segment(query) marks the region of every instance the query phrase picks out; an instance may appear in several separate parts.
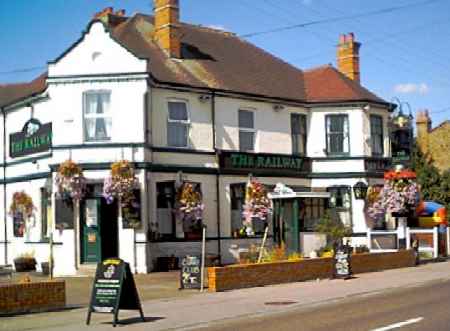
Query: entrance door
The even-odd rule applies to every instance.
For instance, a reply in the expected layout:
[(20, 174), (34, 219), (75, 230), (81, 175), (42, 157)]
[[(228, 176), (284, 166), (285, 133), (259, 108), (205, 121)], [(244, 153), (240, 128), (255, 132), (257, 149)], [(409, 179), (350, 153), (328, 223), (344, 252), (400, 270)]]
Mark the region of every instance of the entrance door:
[(284, 243), (287, 253), (299, 252), (299, 215), (298, 211), (299, 205), (297, 199), (278, 199), (274, 201), (274, 238), (276, 243), (279, 244)]
[(81, 258), (81, 263), (96, 263), (102, 260), (101, 251), (101, 234), (100, 204), (101, 200), (97, 198), (90, 198), (85, 200), (82, 205), (81, 222), (81, 247), (82, 251)]

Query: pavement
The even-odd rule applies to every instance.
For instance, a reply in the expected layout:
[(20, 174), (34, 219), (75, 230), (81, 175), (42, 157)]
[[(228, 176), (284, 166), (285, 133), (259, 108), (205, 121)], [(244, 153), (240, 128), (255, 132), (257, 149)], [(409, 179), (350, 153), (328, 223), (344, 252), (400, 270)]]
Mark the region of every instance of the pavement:
[[(295, 283), (238, 290), (216, 293), (206, 293), (177, 297), (165, 298), (150, 300), (143, 300), (143, 308), (146, 321), (142, 322), (137, 311), (120, 311), (119, 318), (121, 323), (119, 327), (131, 330), (197, 330), (201, 328), (210, 327), (217, 323), (223, 323), (241, 318), (266, 317), (302, 308), (317, 309), (324, 305), (336, 303), (351, 298), (372, 296), (390, 292), (400, 288), (408, 288), (420, 286), (432, 282), (450, 280), (450, 262), (440, 262), (427, 264), (411, 268), (398, 269), (381, 272), (361, 274), (350, 280), (325, 280)], [(87, 308), (45, 313), (0, 318), (0, 330), (4, 331), (27, 330), (110, 330), (112, 318), (111, 314), (93, 314), (90, 327), (85, 325)]]

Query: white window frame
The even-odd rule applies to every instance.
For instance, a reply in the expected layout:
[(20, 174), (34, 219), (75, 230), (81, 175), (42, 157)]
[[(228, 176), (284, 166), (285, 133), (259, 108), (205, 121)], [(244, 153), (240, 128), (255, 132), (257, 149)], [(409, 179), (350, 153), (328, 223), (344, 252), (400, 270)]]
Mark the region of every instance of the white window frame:
[[(257, 130), (255, 129), (256, 119), (256, 109), (254, 108), (244, 107), (240, 107), (238, 110), (238, 147), (239, 151), (246, 152), (257, 152)], [(245, 132), (249, 132), (253, 133), (253, 149), (251, 150), (244, 150), (246, 151), (241, 150), (241, 145), (240, 138), (239, 136), (241, 131)], [(253, 128), (240, 127), (239, 118), (239, 113), (240, 111), (244, 111), (251, 112), (253, 115)]]
[[(108, 142), (112, 140), (112, 132), (113, 118), (111, 109), (112, 101), (112, 95), (111, 90), (100, 89), (98, 90), (87, 90), (83, 92), (83, 103), (82, 114), (83, 118), (82, 129), (83, 142), (88, 143)], [(110, 137), (101, 139), (88, 139), (86, 132), (86, 123), (85, 121), (89, 118), (111, 118), (111, 132)], [(100, 114), (86, 114), (87, 101), (86, 97), (93, 94), (109, 94), (109, 112), (108, 116)]]
[[(168, 98), (167, 101), (167, 113), (166, 139), (166, 143), (168, 147), (172, 148), (189, 149), (191, 145), (190, 143), (191, 125), (191, 114), (189, 105), (189, 101), (185, 99), (173, 98)], [(169, 145), (168, 132), (169, 123), (178, 123), (183, 124), (187, 126), (186, 145), (187, 146), (173, 146)], [(169, 103), (171, 102), (183, 103), (186, 105), (187, 119), (188, 120), (174, 120), (170, 119)]]

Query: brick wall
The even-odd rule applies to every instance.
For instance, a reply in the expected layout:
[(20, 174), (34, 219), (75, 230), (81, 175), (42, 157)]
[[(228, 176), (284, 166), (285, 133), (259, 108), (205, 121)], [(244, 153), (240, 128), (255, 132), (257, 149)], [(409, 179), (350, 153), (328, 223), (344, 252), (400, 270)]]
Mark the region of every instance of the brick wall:
[[(208, 268), (209, 290), (212, 292), (251, 287), (303, 281), (320, 278), (331, 278), (333, 270), (333, 262), (331, 258), (319, 258), (315, 259), (307, 259), (299, 261), (286, 261), (269, 263), (238, 265)], [(415, 265), (415, 256), (412, 250), (402, 251), (389, 253), (359, 254), (352, 255), (352, 270), (354, 274), (396, 268), (410, 267)]]
[(49, 309), (56, 309), (65, 307), (65, 303), (66, 299), (65, 294), (65, 281), (52, 281), (50, 282), (37, 282), (22, 284), (12, 284), (0, 285), (0, 314), (10, 314), (48, 310)]

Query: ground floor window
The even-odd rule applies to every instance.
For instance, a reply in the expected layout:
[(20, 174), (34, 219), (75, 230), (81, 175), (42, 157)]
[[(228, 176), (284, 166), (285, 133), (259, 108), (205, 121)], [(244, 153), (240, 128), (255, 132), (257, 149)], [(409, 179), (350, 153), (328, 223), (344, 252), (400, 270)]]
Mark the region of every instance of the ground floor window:
[(352, 225), (351, 210), (352, 206), (351, 199), (351, 186), (333, 186), (326, 189), (331, 195), (329, 202), (329, 207), (334, 209), (337, 213), (339, 215), (340, 219), (344, 225), (351, 227)]
[(310, 231), (315, 232), (315, 227), (318, 221), (324, 216), (326, 208), (326, 199), (320, 198), (316, 198), (312, 197), (310, 198), (306, 198), (302, 200), (301, 205), (300, 218), (303, 218), (303, 227), (301, 223), (301, 230), (306, 232)]
[(46, 188), (41, 188), (40, 192), (41, 194), (41, 204), (40, 209), (41, 223), (41, 240), (46, 241), (44, 240), (48, 240), (49, 234), (49, 224), (51, 224), (52, 211), (51, 194)]
[[(243, 207), (245, 203), (245, 199), (246, 183), (236, 183), (230, 185), (230, 194), (231, 216), (231, 233), (233, 237), (239, 237), (239, 231), (243, 226)], [(261, 220), (254, 218), (252, 224), (253, 231), (257, 235), (262, 235), (264, 232), (267, 225), (268, 220)], [(265, 185), (268, 192), (270, 192), (274, 187), (273, 185), (269, 186)]]
[[(178, 191), (174, 181), (156, 182), (156, 222), (153, 222), (152, 239), (157, 240), (165, 240), (178, 238), (191, 239), (200, 239), (202, 228), (202, 220), (185, 220), (180, 218), (180, 214), (177, 211), (177, 201)], [(201, 192), (201, 183), (189, 183), (193, 185), (194, 191)]]

